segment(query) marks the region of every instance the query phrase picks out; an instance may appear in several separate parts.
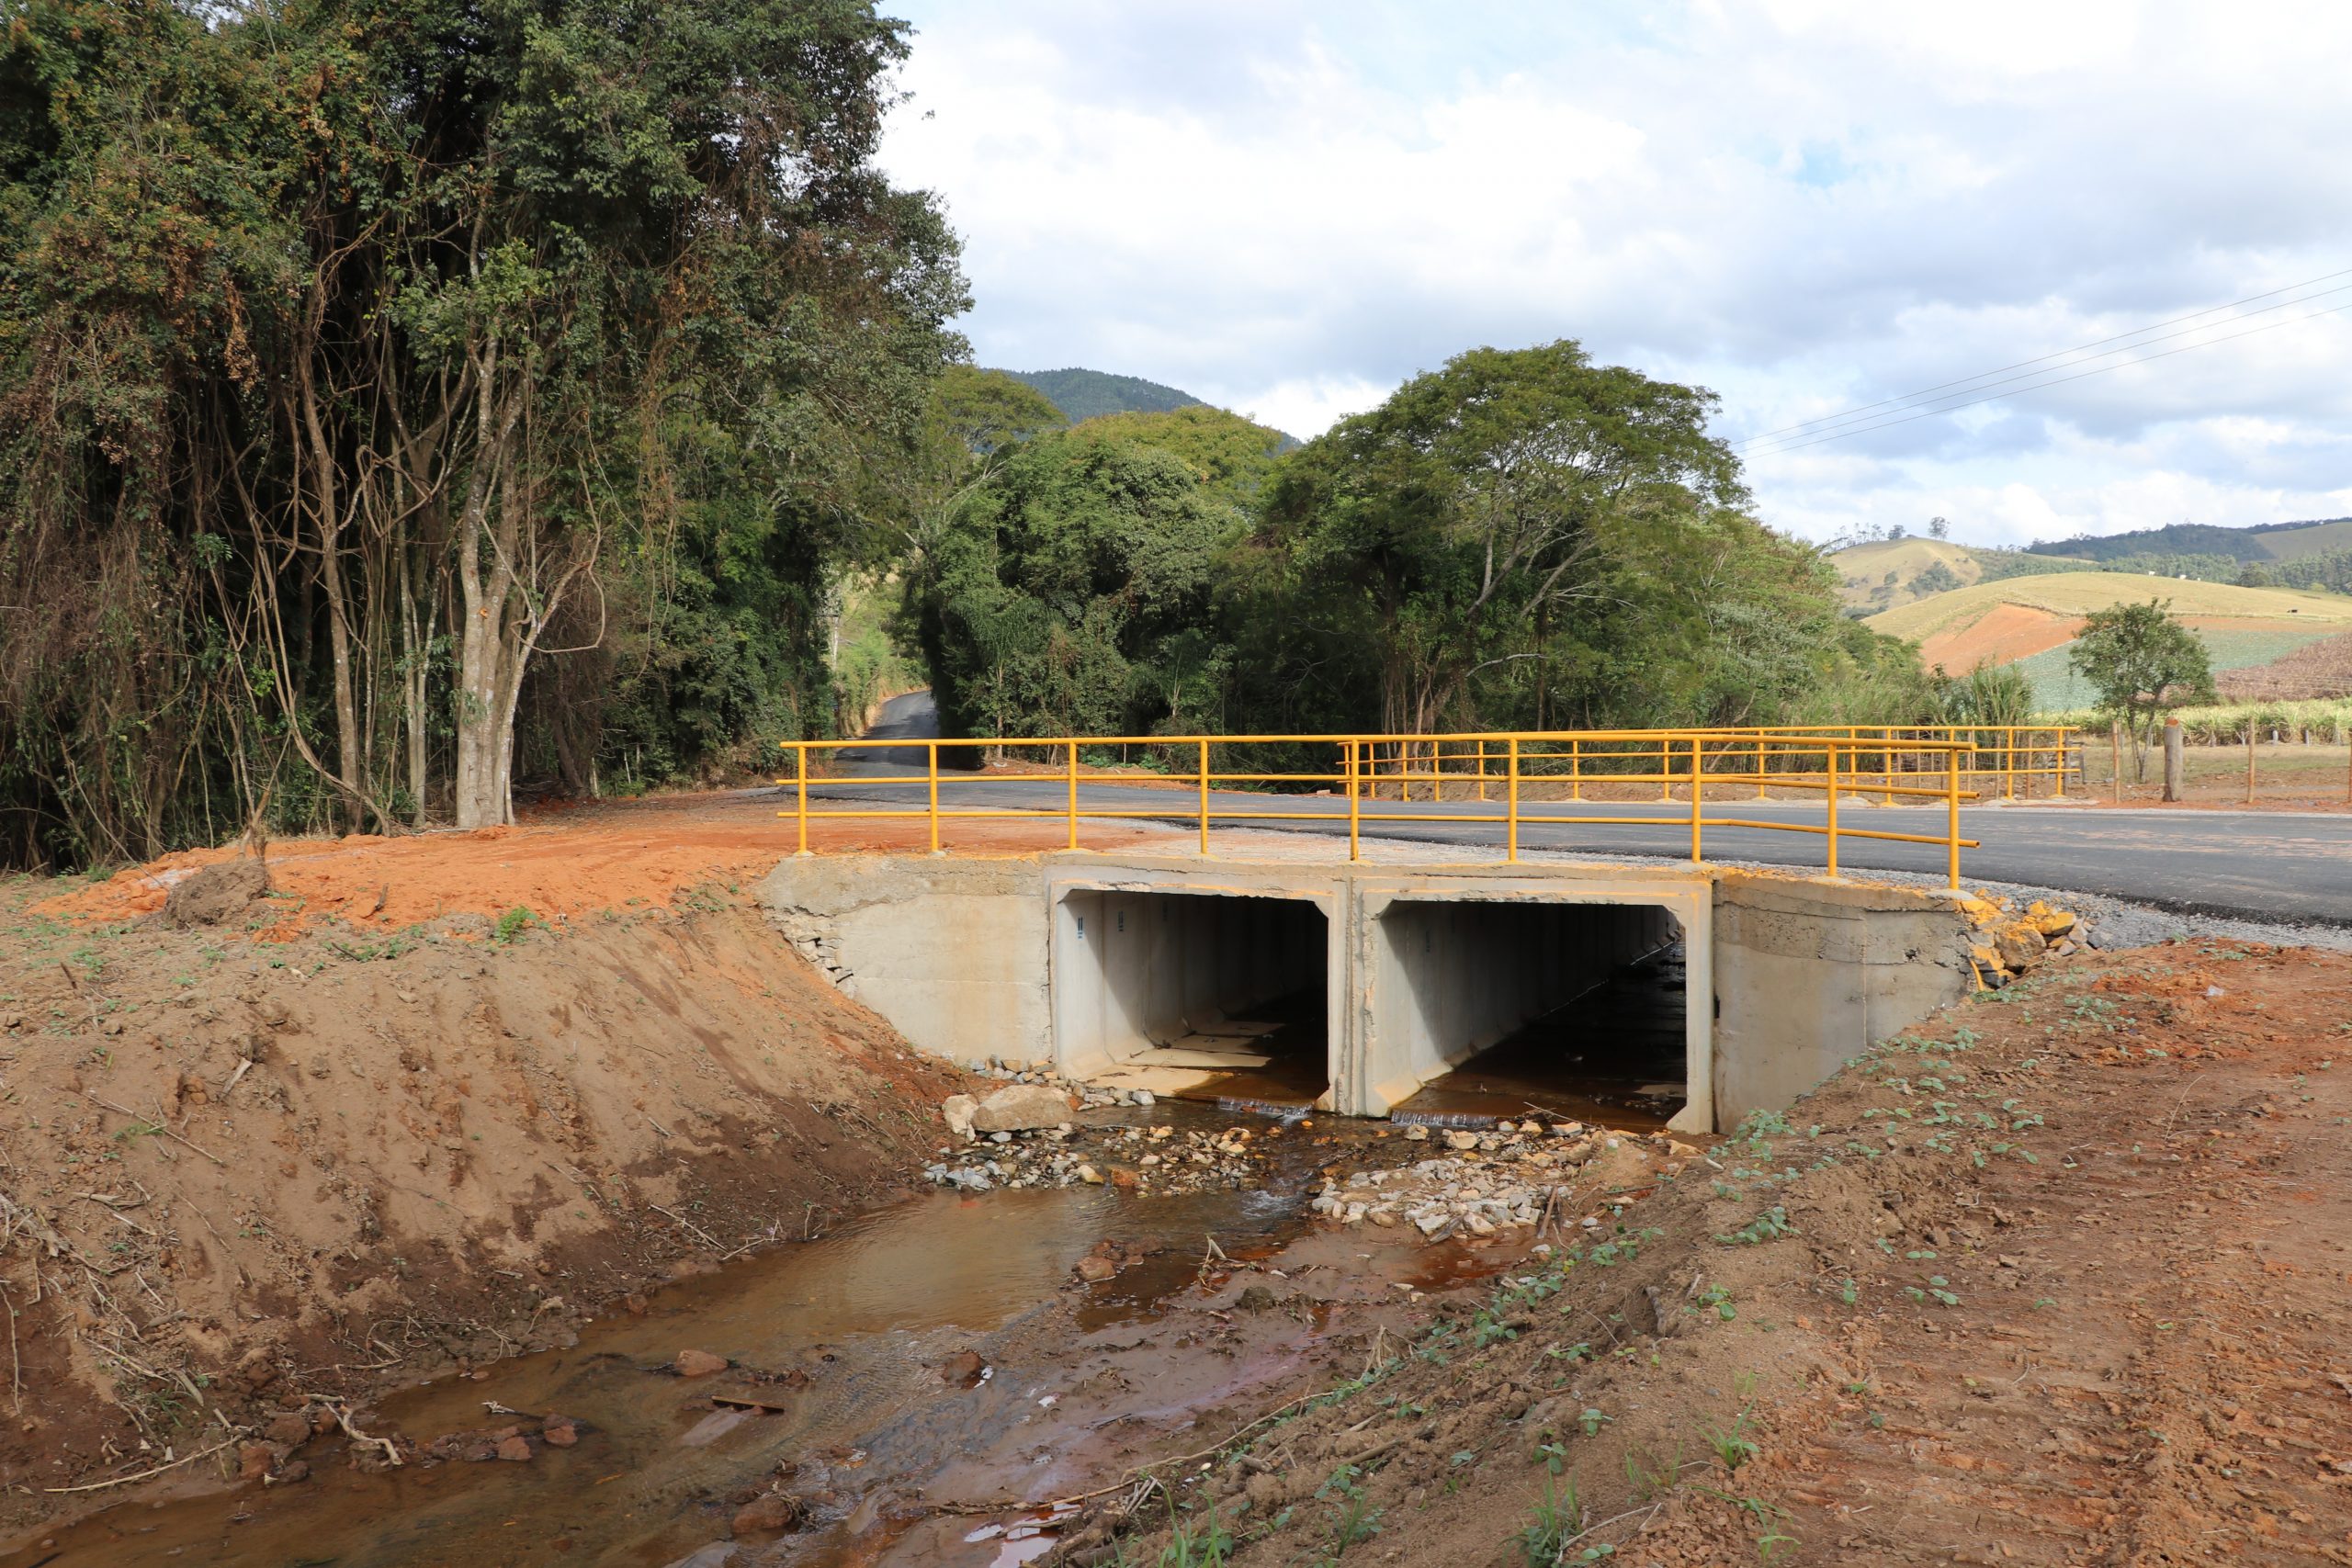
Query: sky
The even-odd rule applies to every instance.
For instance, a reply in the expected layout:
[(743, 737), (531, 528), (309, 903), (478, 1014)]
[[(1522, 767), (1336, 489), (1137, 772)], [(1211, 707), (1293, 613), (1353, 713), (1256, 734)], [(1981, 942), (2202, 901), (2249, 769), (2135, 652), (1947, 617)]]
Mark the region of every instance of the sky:
[[(1958, 541), (2001, 546), (2189, 521), (2239, 525), (2352, 513), (2352, 6), (1976, 0), (1963, 6), (1794, 0), (1745, 4), (1284, 4), (1278, 0), (894, 0), (915, 31), (883, 158), (898, 182), (936, 191), (963, 240), (976, 305), (960, 322), (981, 366), (1026, 370), (1078, 366), (1149, 378), (1307, 438), (1465, 348), (1577, 339), (1597, 359), (1713, 389), (1765, 521), (1816, 541), (1947, 517)], [(2052, 360), (1988, 389), (2019, 393), (1918, 418), (1897, 403), (1838, 423), (1790, 427), (2169, 321), (2103, 357)]]

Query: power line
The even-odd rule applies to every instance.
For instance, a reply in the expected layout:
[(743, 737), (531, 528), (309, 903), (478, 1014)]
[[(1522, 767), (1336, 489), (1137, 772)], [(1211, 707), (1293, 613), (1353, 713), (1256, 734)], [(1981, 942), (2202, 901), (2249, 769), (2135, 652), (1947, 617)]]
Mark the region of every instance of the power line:
[[(1956, 407), (1968, 404), (1951, 402), (1955, 399), (1969, 399), (1972, 393), (1990, 392), (1994, 388), (2046, 375), (2052, 370), (2075, 367), (2096, 360), (2129, 353), (2217, 328), (2344, 292), (2352, 291), (2352, 283), (2322, 289), (2222, 321), (2212, 321), (2153, 337), (2142, 337), (2141, 341), (2079, 358), (2065, 359), (2064, 355), (2076, 352), (2072, 350), (2042, 358), (2064, 360), (2063, 364), (2049, 366), (2041, 370), (2021, 371), (1992, 380), (1977, 378), (1966, 378), (1974, 381), (1976, 385), (1919, 400), (1904, 399), (1887, 400), (1888, 408), (1914, 407), (1924, 408), (1928, 412), (1941, 412), (1927, 404), (1944, 404)], [(1869, 416), (1856, 414), (1833, 417), (1809, 423), (1813, 428), (1789, 427), (1795, 434), (1820, 434), (1836, 425)], [(1744, 446), (1766, 446), (1769, 449), (1782, 448), (1786, 436), (1774, 440), (1759, 436), (1740, 444)], [(1864, 425), (1853, 428), (1871, 428), (1875, 425)], [(1983, 401), (1982, 397), (1971, 400)]]
[(1779, 446), (1757, 456), (1772, 456), (1964, 409), (1984, 402), (2023, 394), (2245, 337), (2352, 309), (2352, 303), (2327, 308), (2289, 320), (2268, 322), (2242, 332), (2184, 345), (2139, 358), (2080, 372), (1942, 407), (1930, 409)]
[[(1950, 389), (1971, 389), (1971, 384), (1984, 381), (1989, 378), (2081, 354), (2112, 344), (2120, 344), (2165, 328), (2309, 288), (2341, 277), (2352, 276), (2351, 267), (2210, 308), (2091, 342), (1885, 399), (1839, 412), (1803, 421), (1750, 436), (1736, 444), (1743, 446), (1764, 443), (1778, 435), (1805, 431), (1820, 425), (1841, 423), (1873, 411), (1901, 405)], [(2301, 301), (2289, 300), (2253, 314), (2260, 314)], [(2143, 343), (2130, 345), (2135, 347), (2147, 345)], [(2321, 294), (2339, 291), (2332, 288)], [(2322, 297), (2314, 294), (2304, 299)]]

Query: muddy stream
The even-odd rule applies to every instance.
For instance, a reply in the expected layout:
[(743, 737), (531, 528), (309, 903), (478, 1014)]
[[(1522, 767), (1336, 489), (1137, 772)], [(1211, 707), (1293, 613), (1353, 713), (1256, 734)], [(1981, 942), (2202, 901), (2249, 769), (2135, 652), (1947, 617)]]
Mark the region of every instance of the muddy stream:
[[(544, 1447), (526, 1463), (447, 1461), (360, 1472), (340, 1436), (310, 1445), (311, 1480), (119, 1506), (2, 1558), (8, 1568), (200, 1563), (278, 1568), (520, 1564), (1019, 1564), (1054, 1543), (1045, 1509), (988, 1509), (999, 1498), (1042, 1504), (1117, 1480), (1128, 1464), (1206, 1445), (1274, 1402), (1340, 1346), (1401, 1324), (1409, 1292), (1489, 1271), (1518, 1253), (1411, 1245), (1399, 1233), (1312, 1233), (1302, 1217), (1314, 1170), (1337, 1156), (1328, 1139), (1294, 1130), (1254, 1189), (1142, 1197), (1097, 1187), (923, 1195), (866, 1214), (823, 1236), (679, 1282), (651, 1297), (643, 1314), (597, 1321), (572, 1345), (400, 1391), (372, 1406), (368, 1429), (431, 1442), (449, 1433), (493, 1433), (529, 1416), (559, 1413), (579, 1424), (576, 1447)], [(729, 1538), (737, 1507), (773, 1484), (808, 1510), (792, 1531)], [(1233, 1120), (1208, 1107), (1162, 1105), (1132, 1120), (1214, 1129)], [(1126, 1265), (1109, 1280), (1083, 1284), (1072, 1269), (1106, 1240), (1121, 1247)], [(725, 1373), (682, 1379), (669, 1366), (688, 1347), (729, 1359)], [(1235, 1312), (1232, 1299), (1261, 1280), (1292, 1293), (1282, 1308)], [(765, 1409), (715, 1406), (714, 1396), (758, 1401)], [(1373, 1136), (1359, 1123), (1338, 1129), (1343, 1143)], [(1233, 1261), (1204, 1260), (1211, 1235)]]
[[(1108, 1185), (937, 1191), (866, 1213), (824, 1235), (684, 1280), (582, 1331), (574, 1344), (398, 1390), (361, 1413), (367, 1432), (407, 1438), (428, 1454), (395, 1469), (359, 1470), (339, 1434), (307, 1445), (308, 1480), (223, 1490), (191, 1465), (176, 1496), (120, 1505), (0, 1555), (0, 1568), (134, 1568), (147, 1564), (284, 1568), (610, 1564), (665, 1568), (1011, 1568), (1050, 1551), (1058, 1517), (1051, 1503), (1120, 1483), (1131, 1467), (1210, 1448), (1273, 1405), (1357, 1374), (1380, 1331), (1408, 1328), (1419, 1292), (1485, 1276), (1526, 1255), (1528, 1232), (1427, 1242), (1409, 1226), (1317, 1225), (1307, 1201), (1328, 1170), (1402, 1165), (1438, 1146), (1408, 1124), (1485, 1125), (1538, 1104), (1606, 1126), (1657, 1129), (1679, 1100), (1680, 1043), (1681, 967), (1662, 953), (1433, 1084), (1387, 1123), (1302, 1116), (1305, 1090), (1275, 1075), (1204, 1085), (1203, 1102), (1087, 1112), (1091, 1129), (1176, 1127), (1178, 1136), (1249, 1126), (1260, 1161), (1246, 1186), (1176, 1195), (1123, 1192)], [(531, 1442), (527, 1463), (487, 1458), (502, 1432), (535, 1433), (551, 1413), (577, 1424), (573, 1447)], [(738, 1509), (764, 1494), (789, 1498), (797, 1516), (785, 1529), (739, 1529)], [(686, 1379), (671, 1364), (689, 1348), (726, 1359), (726, 1371)], [(1597, 1035), (1611, 1041), (1607, 1072), (1580, 1057)], [(1108, 1279), (1081, 1278), (1089, 1256), (1116, 1264)]]

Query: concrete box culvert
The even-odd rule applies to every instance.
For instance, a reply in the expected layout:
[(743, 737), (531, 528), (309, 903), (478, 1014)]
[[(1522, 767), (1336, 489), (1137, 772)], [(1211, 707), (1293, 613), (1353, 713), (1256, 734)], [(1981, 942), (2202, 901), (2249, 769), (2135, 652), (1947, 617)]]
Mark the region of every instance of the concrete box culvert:
[(1125, 1087), (1179, 1093), (1213, 1077), (1238, 1080), (1245, 1096), (1261, 1081), (1271, 1098), (1328, 1106), (1327, 1030), (1338, 995), (1339, 966), (1332, 962), (1330, 935), (1339, 901), (1333, 894), (1238, 887), (1065, 886), (1052, 897), (1052, 1009), (1057, 1065), (1073, 1076)]
[[(1682, 1009), (1684, 1105), (1668, 1124), (1686, 1131), (1713, 1129), (1712, 880), (1704, 875), (1566, 879), (1510, 874), (1429, 879), (1366, 878), (1360, 882), (1352, 941), (1356, 980), (1335, 1075), (1337, 1109), (1385, 1116), (1423, 1087), (1532, 1021), (1558, 1010), (1619, 971), (1679, 939), (1691, 983)], [(1594, 1049), (1605, 1055), (1610, 1043), (1596, 1040)]]
[(1343, 1113), (1379, 1116), (1606, 960), (1631, 961), (1645, 943), (1679, 927), (1686, 957), (1685, 1107), (1670, 1124), (1692, 1132), (1732, 1126), (1751, 1110), (1783, 1110), (1839, 1064), (1968, 990), (1968, 920), (1947, 897), (1910, 889), (1771, 874), (1537, 863), (1516, 866), (1402, 865), (1288, 860), (1258, 863), (1079, 852), (997, 861), (880, 855), (786, 861), (761, 888), (773, 921), (825, 974), (926, 1051), (958, 1058), (1051, 1056), (1073, 1077), (1120, 1078), (1203, 1029), (1255, 1021), (1237, 1016), (1284, 991), (1322, 987), (1328, 1086), (1317, 1102)]

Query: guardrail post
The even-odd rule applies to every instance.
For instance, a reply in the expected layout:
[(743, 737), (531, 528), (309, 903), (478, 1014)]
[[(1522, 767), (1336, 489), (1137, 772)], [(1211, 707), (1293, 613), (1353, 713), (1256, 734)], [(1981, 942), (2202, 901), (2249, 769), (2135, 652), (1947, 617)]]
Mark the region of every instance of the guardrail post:
[(1067, 759), (1068, 807), (1068, 848), (1073, 851), (1079, 848), (1078, 825), (1079, 761), (1077, 741), (1073, 739), (1069, 743)]
[(1691, 739), (1690, 767), (1690, 859), (1695, 863), (1702, 862), (1702, 830), (1703, 783), (1703, 739), (1695, 736)]
[(1519, 860), (1521, 760), (1519, 737), (1512, 737), (1509, 742), (1507, 793), (1508, 800), (1507, 821), (1507, 859), (1514, 863)]
[(796, 743), (797, 799), (797, 856), (810, 855), (808, 840), (808, 746), (804, 741)]
[(1476, 761), (1478, 785), (1478, 799), (1482, 804), (1488, 799), (1487, 773), (1487, 744), (1482, 738), (1477, 743)]
[(2067, 761), (2066, 744), (2067, 729), (2061, 728), (2054, 731), (2055, 750), (2055, 765), (2053, 789), (2053, 798), (2064, 800)]
[(1961, 885), (1960, 821), (1960, 771), (1958, 751), (1948, 752), (1947, 791), (1948, 875), (1950, 886), (1956, 890)]
[(1834, 739), (1826, 739), (1825, 752), (1826, 781), (1826, 874), (1833, 878), (1838, 875), (1838, 773), (1837, 744)]
[(930, 852), (933, 854), (942, 853), (939, 810), (939, 758), (937, 742), (927, 743), (928, 812), (930, 844)]
[(1571, 739), (1571, 765), (1572, 800), (1582, 802), (1581, 786), (1581, 739)]
[(1354, 862), (1360, 858), (1361, 779), (1360, 741), (1350, 740), (1342, 742), (1345, 785), (1348, 804), (1350, 861)]
[(1199, 852), (1204, 857), (1209, 853), (1209, 819), (1208, 798), (1209, 769), (1209, 741), (1204, 738), (1198, 744)]

